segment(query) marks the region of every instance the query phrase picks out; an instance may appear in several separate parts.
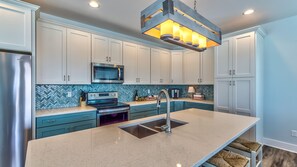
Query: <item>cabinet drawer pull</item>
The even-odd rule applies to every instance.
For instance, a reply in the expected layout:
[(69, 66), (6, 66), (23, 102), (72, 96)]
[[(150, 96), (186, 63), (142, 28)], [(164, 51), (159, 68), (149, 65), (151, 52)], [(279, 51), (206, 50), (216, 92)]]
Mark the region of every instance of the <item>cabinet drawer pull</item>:
[(229, 85), (232, 86), (232, 81), (229, 81)]
[(108, 56), (106, 56), (106, 60), (108, 63)]
[(235, 86), (235, 81), (233, 81), (233, 86)]
[(111, 62), (111, 57), (109, 57), (109, 62)]
[(232, 70), (229, 70), (229, 75), (232, 75)]
[(47, 120), (47, 123), (52, 123), (56, 122), (56, 120)]
[(235, 75), (235, 70), (233, 70), (233, 75)]
[(66, 75), (64, 75), (63, 78), (64, 81), (66, 81)]
[(70, 81), (70, 75), (68, 75), (68, 81)]

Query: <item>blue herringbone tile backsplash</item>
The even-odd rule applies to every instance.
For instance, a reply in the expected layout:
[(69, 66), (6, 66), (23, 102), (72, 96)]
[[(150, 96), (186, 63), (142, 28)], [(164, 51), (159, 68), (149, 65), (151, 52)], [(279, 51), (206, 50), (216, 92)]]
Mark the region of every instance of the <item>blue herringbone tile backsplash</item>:
[[(187, 92), (188, 86), (164, 86), (142, 85), (132, 85), (110, 84), (94, 84), (90, 85), (36, 85), (36, 110), (45, 109), (61, 108), (68, 107), (72, 107), (79, 106), (79, 97), (81, 91), (90, 92), (118, 91), (119, 93), (119, 101), (124, 102), (133, 101), (133, 97), (135, 90), (139, 90), (138, 91), (139, 96), (146, 96), (148, 95), (147, 91), (150, 90), (151, 94), (158, 94), (161, 89), (177, 88), (181, 89), (181, 96), (184, 97), (188, 96)], [(205, 95), (206, 99), (211, 100), (213, 99), (213, 85), (207, 86), (196, 86), (196, 90), (197, 90)], [(72, 92), (72, 98), (67, 97), (67, 92)]]

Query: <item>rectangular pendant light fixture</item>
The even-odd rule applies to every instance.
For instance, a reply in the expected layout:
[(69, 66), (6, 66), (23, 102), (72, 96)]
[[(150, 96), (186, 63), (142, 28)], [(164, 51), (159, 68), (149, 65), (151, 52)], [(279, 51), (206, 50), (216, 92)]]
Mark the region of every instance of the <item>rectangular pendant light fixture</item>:
[(216, 46), (221, 45), (221, 29), (196, 12), (196, 11), (183, 3), (179, 0), (158, 0), (141, 12), (141, 32), (146, 35), (161, 39), (167, 42), (190, 49), (200, 52), (204, 51), (208, 48)]

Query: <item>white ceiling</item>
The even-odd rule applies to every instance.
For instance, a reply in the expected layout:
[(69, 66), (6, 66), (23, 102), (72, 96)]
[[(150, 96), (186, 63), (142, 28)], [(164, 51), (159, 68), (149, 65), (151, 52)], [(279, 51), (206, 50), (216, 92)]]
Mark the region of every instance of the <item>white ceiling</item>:
[[(98, 0), (102, 3), (100, 8), (91, 8), (88, 4), (89, 0), (23, 0), (41, 6), (41, 12), (43, 12), (73, 20), (88, 24), (113, 31), (148, 40), (161, 44), (165, 43), (145, 36), (140, 33), (140, 12), (156, 0)], [(197, 0), (197, 9), (199, 13), (220, 27), (223, 33), (226, 33), (254, 26), (291, 16), (297, 15), (297, 0)], [(252, 7), (255, 11), (254, 15), (242, 16), (243, 11)], [(194, 3), (194, 0), (181, 0), (192, 7)]]

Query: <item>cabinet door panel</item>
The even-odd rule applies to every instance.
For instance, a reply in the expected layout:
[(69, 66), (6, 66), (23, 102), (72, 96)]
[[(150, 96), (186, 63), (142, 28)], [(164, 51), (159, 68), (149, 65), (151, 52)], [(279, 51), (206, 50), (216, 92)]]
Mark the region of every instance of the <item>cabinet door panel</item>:
[(233, 104), (234, 112), (237, 113), (241, 113), (242, 116), (244, 112), (247, 115), (254, 116), (253, 103), (253, 97), (254, 83), (254, 79), (250, 78), (234, 78), (233, 81), (233, 97), (234, 101)]
[(191, 51), (185, 51), (184, 54), (183, 58), (184, 58), (183, 62), (184, 74), (184, 83), (189, 84), (198, 84), (198, 80), (200, 76), (200, 56), (199, 52)]
[(137, 53), (138, 46), (136, 44), (128, 43), (125, 42), (123, 45), (123, 56), (124, 72), (125, 78), (124, 76), (125, 83), (137, 83), (137, 63), (138, 62)]
[(88, 33), (76, 30), (71, 29), (67, 29), (67, 75), (68, 73), (67, 79), (67, 83), (70, 84), (90, 84), (91, 82), (90, 74), (91, 66), (91, 35)]
[(42, 22), (38, 22), (37, 27), (37, 54), (36, 58), (37, 64), (36, 62), (37, 70), (36, 69), (37, 76), (37, 84), (66, 84), (66, 28), (59, 26), (51, 24), (44, 23)]
[(214, 50), (215, 49), (211, 48), (201, 53), (201, 73), (200, 77), (202, 82), (199, 84), (209, 85), (213, 85), (214, 83)]
[(160, 72), (161, 70), (161, 64), (160, 51), (156, 49), (151, 49), (151, 83), (154, 84), (160, 84), (161, 76)]
[(113, 39), (109, 39), (109, 53), (110, 59), (109, 63), (113, 64), (122, 65), (122, 41), (117, 40)]
[(171, 54), (171, 83), (176, 84), (181, 84), (185, 83), (183, 81), (183, 53), (180, 51), (173, 51)]
[(215, 76), (216, 78), (220, 78), (231, 77), (232, 73), (230, 73), (230, 70), (232, 70), (232, 38), (221, 41), (223, 42), (221, 43), (223, 44), (215, 48)]
[(162, 78), (161, 83), (164, 84), (169, 84), (170, 82), (170, 69), (171, 59), (170, 52), (165, 51), (161, 51), (160, 56), (161, 62), (160, 66), (161, 65), (160, 69), (161, 71), (160, 70), (161, 80)]
[(32, 32), (31, 25), (31, 10), (9, 4), (8, 2), (2, 1), (0, 3), (0, 24), (1, 22), (0, 31), (0, 49), (22, 51), (31, 52), (31, 30)]
[(108, 63), (109, 51), (109, 42), (108, 38), (92, 34), (92, 62), (99, 63)]
[(252, 32), (253, 33), (249, 33), (241, 35), (234, 37), (233, 53), (233, 68), (235, 71), (234, 77), (254, 77), (255, 61), (254, 37), (254, 33)]
[(218, 111), (230, 113), (232, 113), (232, 80), (230, 79), (217, 79), (215, 82), (215, 110)]
[(148, 47), (142, 46), (138, 46), (138, 58), (137, 69), (138, 73), (139, 83), (145, 84), (149, 84), (150, 82), (150, 72), (151, 60), (150, 56), (151, 56), (150, 48)]

